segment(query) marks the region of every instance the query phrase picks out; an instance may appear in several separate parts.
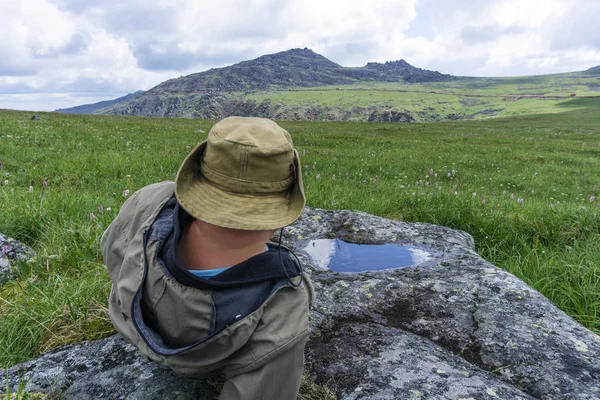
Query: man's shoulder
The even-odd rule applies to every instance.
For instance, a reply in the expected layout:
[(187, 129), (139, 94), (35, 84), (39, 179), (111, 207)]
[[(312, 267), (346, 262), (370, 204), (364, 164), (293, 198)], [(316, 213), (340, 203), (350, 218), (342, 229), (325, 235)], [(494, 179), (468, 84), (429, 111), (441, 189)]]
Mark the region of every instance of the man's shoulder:
[[(121, 207), (117, 216), (111, 225), (121, 227), (121, 230), (132, 232), (138, 227), (149, 224), (156, 215), (162, 206), (174, 193), (174, 182), (170, 181), (165, 181), (149, 185), (142, 188), (133, 193)], [(127, 225), (127, 229), (123, 228)]]
[(132, 198), (137, 198), (138, 202), (150, 203), (155, 202), (162, 202), (166, 198), (170, 197), (174, 193), (175, 187), (175, 183), (172, 181), (163, 181), (161, 182), (155, 183), (144, 187), (136, 191), (132, 196)]

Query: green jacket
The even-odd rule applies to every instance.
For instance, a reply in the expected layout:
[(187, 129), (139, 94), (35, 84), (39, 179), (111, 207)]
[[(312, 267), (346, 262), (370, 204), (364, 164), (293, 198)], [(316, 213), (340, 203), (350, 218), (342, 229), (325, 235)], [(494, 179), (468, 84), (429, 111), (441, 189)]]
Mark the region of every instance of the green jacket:
[[(308, 323), (309, 309), (314, 301), (314, 292), (309, 279), (305, 274), (288, 279), (279, 276), (245, 285), (231, 285), (225, 288), (186, 285), (173, 277), (160, 260), (159, 252), (164, 240), (160, 237), (161, 229), (152, 229), (153, 225), (166, 211), (169, 200), (173, 201), (174, 182), (162, 182), (140, 189), (129, 198), (102, 237), (101, 244), (104, 261), (113, 284), (109, 300), (109, 315), (116, 329), (148, 358), (168, 366), (178, 373), (192, 377), (202, 377), (223, 373), (227, 379), (220, 398), (227, 399), (293, 399), (297, 394), (303, 363), (303, 350), (308, 337)], [(257, 303), (245, 314), (216, 323), (215, 310), (229, 305), (239, 292), (245, 300), (254, 293)], [(246, 270), (239, 266), (232, 266), (243, 274)], [(289, 257), (286, 252), (286, 265), (291, 265)], [(227, 286), (228, 282), (224, 280), (220, 284)]]

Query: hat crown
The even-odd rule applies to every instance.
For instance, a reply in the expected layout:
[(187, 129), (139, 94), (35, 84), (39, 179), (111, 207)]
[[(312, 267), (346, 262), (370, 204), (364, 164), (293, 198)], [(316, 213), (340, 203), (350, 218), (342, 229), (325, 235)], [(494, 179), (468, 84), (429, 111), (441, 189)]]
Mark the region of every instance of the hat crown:
[(213, 126), (208, 136), (206, 150), (203, 156), (200, 170), (203, 176), (212, 184), (224, 190), (242, 194), (257, 194), (272, 193), (289, 189), (293, 182), (294, 162), (294, 148), (289, 133), (270, 120), (259, 118), (230, 117), (221, 121)]

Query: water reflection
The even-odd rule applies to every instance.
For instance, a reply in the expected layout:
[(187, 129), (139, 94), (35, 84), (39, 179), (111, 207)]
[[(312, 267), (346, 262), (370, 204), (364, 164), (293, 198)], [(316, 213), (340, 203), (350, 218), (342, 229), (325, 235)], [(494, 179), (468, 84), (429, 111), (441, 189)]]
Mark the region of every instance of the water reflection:
[(339, 272), (360, 272), (400, 268), (410, 266), (418, 266), (433, 258), (431, 254), (425, 250), (409, 246), (401, 246), (393, 244), (362, 244), (350, 243), (337, 239), (318, 239), (310, 241), (303, 250), (309, 255), (317, 266), (322, 269), (328, 269)]

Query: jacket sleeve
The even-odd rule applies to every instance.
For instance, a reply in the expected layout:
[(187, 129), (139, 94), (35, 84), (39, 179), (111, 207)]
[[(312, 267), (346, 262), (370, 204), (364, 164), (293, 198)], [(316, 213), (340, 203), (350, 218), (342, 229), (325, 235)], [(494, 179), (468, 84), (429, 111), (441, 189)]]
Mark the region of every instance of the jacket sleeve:
[(308, 338), (307, 336), (302, 340), (296, 343), (285, 352), (261, 367), (250, 372), (231, 377), (225, 382), (219, 400), (259, 400), (266, 399), (293, 400), (297, 398), (300, 386), (304, 362), (304, 349)]

